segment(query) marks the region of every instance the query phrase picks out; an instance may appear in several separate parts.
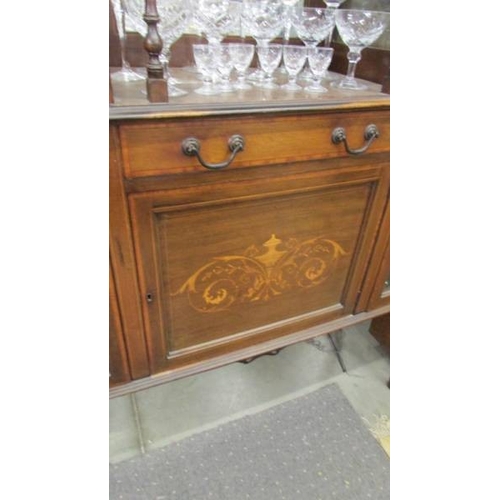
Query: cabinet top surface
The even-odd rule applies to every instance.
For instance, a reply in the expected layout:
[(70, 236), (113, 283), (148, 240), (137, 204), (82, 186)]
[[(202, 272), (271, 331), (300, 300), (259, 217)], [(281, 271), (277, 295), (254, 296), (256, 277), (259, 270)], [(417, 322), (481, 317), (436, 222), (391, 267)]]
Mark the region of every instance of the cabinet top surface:
[[(185, 117), (212, 115), (226, 115), (247, 113), (288, 112), (346, 109), (389, 108), (389, 95), (381, 92), (381, 85), (375, 83), (359, 80), (368, 87), (364, 90), (343, 90), (330, 85), (344, 76), (330, 71), (323, 81), (323, 86), (327, 88), (327, 93), (311, 94), (304, 91), (288, 92), (281, 89), (266, 89), (255, 87), (247, 90), (215, 95), (199, 95), (193, 91), (202, 84), (193, 68), (172, 68), (171, 74), (183, 83), (177, 86), (187, 91), (186, 95), (170, 98), (168, 103), (152, 104), (147, 101), (145, 80), (134, 82), (121, 83), (111, 79), (114, 101), (110, 106), (110, 120), (125, 119)], [(280, 76), (276, 79), (278, 84), (286, 82), (286, 77)]]

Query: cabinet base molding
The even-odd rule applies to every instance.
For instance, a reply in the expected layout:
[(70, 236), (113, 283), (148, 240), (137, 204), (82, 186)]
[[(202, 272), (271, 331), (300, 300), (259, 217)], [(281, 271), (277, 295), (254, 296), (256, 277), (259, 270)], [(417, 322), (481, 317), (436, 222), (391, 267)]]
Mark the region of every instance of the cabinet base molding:
[(370, 311), (348, 316), (291, 334), (216, 357), (176, 369), (169, 370), (152, 376), (146, 377), (111, 388), (109, 392), (110, 398), (117, 397), (153, 387), (178, 379), (200, 373), (236, 362), (242, 361), (284, 348), (290, 345), (333, 332), (390, 312), (390, 306), (387, 305)]

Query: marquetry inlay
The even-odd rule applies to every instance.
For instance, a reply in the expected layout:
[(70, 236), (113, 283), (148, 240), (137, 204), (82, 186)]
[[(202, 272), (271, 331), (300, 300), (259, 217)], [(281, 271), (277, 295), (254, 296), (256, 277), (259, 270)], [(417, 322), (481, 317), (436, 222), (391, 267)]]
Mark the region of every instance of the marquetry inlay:
[(240, 255), (229, 255), (216, 257), (193, 273), (173, 295), (186, 294), (192, 307), (201, 312), (215, 312), (227, 309), (236, 304), (251, 302), (267, 301), (274, 297), (295, 289), (308, 289), (322, 283), (332, 274), (336, 260), (347, 253), (337, 242), (321, 237), (306, 240), (301, 242), (294, 238), (283, 242), (274, 235), (260, 246), (253, 245), (249, 247)]

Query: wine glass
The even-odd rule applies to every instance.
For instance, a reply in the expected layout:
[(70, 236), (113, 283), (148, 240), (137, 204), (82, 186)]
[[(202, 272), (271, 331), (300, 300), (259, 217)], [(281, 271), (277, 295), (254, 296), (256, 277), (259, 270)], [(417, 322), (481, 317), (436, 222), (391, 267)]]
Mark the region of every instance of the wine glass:
[[(335, 22), (335, 13), (331, 9), (321, 8), (307, 7), (305, 8), (295, 9), (292, 18), (292, 22), (298, 36), (305, 46), (310, 48), (315, 47), (323, 40), (327, 37), (334, 26)], [(311, 78), (312, 76), (308, 70), (307, 62), (305, 69), (302, 75), (305, 78)]]
[(284, 66), (289, 76), (289, 79), (287, 83), (281, 86), (282, 89), (291, 91), (302, 90), (302, 87), (296, 83), (297, 77), (306, 62), (308, 48), (304, 46), (290, 45), (285, 45), (283, 48), (283, 58)]
[(234, 88), (242, 90), (248, 89), (252, 87), (251, 85), (245, 82), (245, 75), (253, 59), (255, 51), (255, 45), (248, 43), (230, 43), (230, 52), (233, 65), (237, 73), (237, 80), (234, 84)]
[(308, 59), (310, 68), (313, 75), (313, 79), (312, 83), (304, 88), (305, 91), (315, 93), (320, 93), (327, 92), (327, 88), (321, 86), (321, 79), (330, 65), (333, 55), (333, 48), (327, 47), (315, 47), (313, 48), (308, 48)]
[(123, 0), (112, 0), (113, 11), (114, 11), (117, 27), (120, 42), (121, 62), (121, 68), (119, 71), (111, 73), (111, 78), (117, 81), (127, 82), (143, 80), (146, 78), (145, 77), (133, 71), (129, 63), (126, 58), (126, 37), (127, 37), (125, 24), (126, 14), (126, 8)]
[(191, 22), (193, 7), (192, 0), (164, 0), (157, 2), (157, 8), (160, 19), (158, 25), (158, 29), (163, 41), (162, 54), (162, 58), (167, 79), (169, 96), (177, 96), (186, 95), (187, 92), (176, 87), (179, 82), (170, 76), (169, 65), (171, 54), (171, 48), (174, 42), (178, 40), (186, 30)]
[(281, 0), (243, 0), (242, 21), (247, 33), (256, 40), (257, 44), (261, 46), (268, 44), (282, 33), (285, 21), (284, 18), (284, 5)]
[[(241, 2), (230, 0), (196, 0), (194, 6), (194, 23), (196, 28), (207, 40), (209, 45), (214, 46), (214, 53), (216, 53), (215, 48), (221, 44), (225, 36), (234, 31), (240, 30), (240, 24)], [(212, 78), (214, 85), (219, 78), (220, 73), (215, 65), (212, 69)]]
[(288, 44), (290, 36), (292, 25), (292, 16), (293, 10), (296, 5), (300, 0), (281, 0), (285, 8), (284, 34), (283, 38), (285, 44)]
[[(300, 0), (281, 0), (281, 1), (285, 8), (284, 11), (284, 20), (283, 41), (284, 45), (288, 45), (289, 43), (292, 25), (292, 15), (294, 8), (299, 1)], [(283, 74), (287, 73), (286, 69), (284, 65), (284, 61), (281, 62), (283, 63), (279, 66), (278, 71)]]
[[(123, 0), (126, 7), (126, 10), (135, 31), (144, 37), (147, 35), (147, 25), (143, 19), (145, 8), (145, 0)], [(161, 63), (165, 66), (166, 62), (165, 72), (170, 86), (179, 84), (181, 82), (172, 76), (169, 71), (167, 57), (170, 58), (170, 54), (165, 56), (166, 52), (171, 50), (171, 46), (176, 40), (170, 44), (170, 47), (166, 47), (166, 42), (164, 42), (164, 46), (159, 58)], [(167, 37), (163, 38), (168, 42)], [(162, 0), (159, 0), (159, 4)]]
[(279, 65), (281, 60), (283, 46), (279, 44), (269, 44), (265, 45), (257, 46), (257, 52), (260, 64), (265, 76), (263, 82), (258, 84), (260, 87), (271, 89), (280, 87), (272, 81), (272, 75)]
[[(284, 25), (284, 5), (281, 0), (243, 0), (242, 21), (243, 26), (246, 33), (255, 39), (257, 47), (269, 45), (271, 41), (279, 36), (282, 32)], [(262, 83), (264, 77), (264, 73), (261, 69), (257, 69), (251, 77)]]
[(214, 49), (216, 57), (216, 68), (221, 78), (218, 88), (219, 92), (232, 92), (235, 90), (229, 80), (233, 68), (233, 64), (230, 49), (230, 43), (222, 43), (215, 46)]
[[(331, 10), (335, 14), (335, 10), (339, 8), (339, 6), (345, 2), (345, 0), (323, 0), (323, 2), (326, 6), (326, 8)], [(325, 40), (325, 46), (329, 47), (331, 44), (334, 30), (334, 26), (333, 25), (326, 39)]]
[(347, 56), (348, 62), (348, 67), (346, 76), (342, 79), (338, 85), (341, 88), (356, 90), (361, 90), (368, 87), (360, 83), (354, 77), (357, 64), (361, 58), (361, 53), (364, 48), (372, 44), (382, 35), (389, 23), (389, 13), (378, 11), (357, 10), (351, 9), (340, 9), (336, 11), (336, 23), (340, 36), (349, 49)]
[(194, 17), (195, 23), (198, 29), (206, 38), (209, 44), (220, 44), (226, 36), (232, 32), (240, 31), (240, 17), (242, 5), (241, 2), (232, 0), (197, 0), (194, 6)]
[(202, 75), (203, 85), (200, 87), (194, 90), (195, 93), (203, 95), (215, 95), (221, 93), (214, 83), (213, 75), (217, 64), (216, 46), (208, 44), (192, 44), (193, 56), (197, 69)]
[(139, 33), (144, 38), (147, 34), (147, 25), (143, 18), (145, 10), (145, 0), (122, 0), (125, 12), (126, 17), (132, 26), (135, 32)]

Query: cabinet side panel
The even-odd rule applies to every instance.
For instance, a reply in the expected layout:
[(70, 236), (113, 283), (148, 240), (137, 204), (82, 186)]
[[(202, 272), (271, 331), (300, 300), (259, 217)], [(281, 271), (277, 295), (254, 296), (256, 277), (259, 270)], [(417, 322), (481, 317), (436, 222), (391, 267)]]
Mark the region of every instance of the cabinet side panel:
[(117, 299), (114, 278), (110, 266), (109, 279), (109, 360), (110, 364), (109, 369), (110, 386), (130, 381), (130, 376), (125, 345), (123, 337), (123, 332), (121, 324), (120, 315)]
[(370, 261), (370, 265), (363, 284), (363, 289), (356, 306), (355, 312), (357, 313), (378, 308), (385, 305), (389, 305), (390, 301), (390, 292), (384, 285), (389, 276), (390, 266), (390, 202), (388, 197), (383, 214), (374, 248)]
[(121, 321), (130, 365), (131, 377), (135, 379), (149, 375), (149, 365), (143, 326), (137, 280), (135, 258), (133, 247), (125, 193), (121, 173), (121, 158), (116, 127), (110, 127), (109, 138), (110, 155), (109, 176), (109, 194), (110, 252), (114, 278), (115, 278), (117, 299), (120, 305)]

